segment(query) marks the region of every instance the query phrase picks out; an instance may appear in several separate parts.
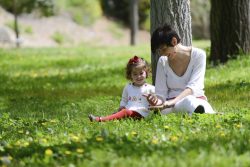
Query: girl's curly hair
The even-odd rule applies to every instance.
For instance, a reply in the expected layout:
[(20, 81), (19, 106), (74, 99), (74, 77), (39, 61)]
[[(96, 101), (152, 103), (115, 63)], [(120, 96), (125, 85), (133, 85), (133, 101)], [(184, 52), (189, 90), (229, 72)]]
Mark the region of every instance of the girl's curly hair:
[(135, 56), (130, 59), (129, 60), (126, 67), (126, 77), (128, 80), (132, 80), (131, 73), (132, 75), (132, 70), (135, 68), (143, 68), (146, 72), (146, 77), (148, 77), (151, 71), (150, 66), (150, 65), (147, 61), (142, 58), (139, 57), (135, 55)]

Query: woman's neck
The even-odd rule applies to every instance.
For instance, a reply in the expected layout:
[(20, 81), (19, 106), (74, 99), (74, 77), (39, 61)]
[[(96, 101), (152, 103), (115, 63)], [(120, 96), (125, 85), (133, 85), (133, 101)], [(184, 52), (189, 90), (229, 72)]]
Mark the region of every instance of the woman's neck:
[(176, 56), (172, 59), (169, 59), (169, 63), (172, 64), (177, 64), (175, 63), (179, 64), (180, 62), (180, 64), (184, 61), (185, 63), (188, 59), (189, 62), (190, 59), (192, 47), (188, 46), (184, 46), (180, 44), (179, 44), (175, 46), (176, 48), (175, 47), (176, 52)]
[(180, 57), (185, 56), (190, 56), (191, 54), (192, 47), (190, 46), (183, 46), (182, 44), (178, 44), (177, 46), (176, 44), (176, 49), (177, 55), (182, 56)]

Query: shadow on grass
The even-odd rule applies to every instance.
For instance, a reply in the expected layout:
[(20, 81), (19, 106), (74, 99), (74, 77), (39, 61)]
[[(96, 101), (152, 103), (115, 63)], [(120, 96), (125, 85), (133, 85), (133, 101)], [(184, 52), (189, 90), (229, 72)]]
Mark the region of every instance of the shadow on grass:
[(57, 115), (59, 113), (65, 114), (64, 110), (72, 110), (68, 106), (72, 103), (82, 103), (87, 99), (102, 96), (120, 96), (122, 90), (122, 86), (120, 86), (119, 81), (114, 83), (109, 73), (113, 73), (112, 77), (121, 76), (122, 71), (118, 69), (111, 69), (107, 71), (101, 71), (79, 74), (74, 74), (59, 76), (50, 76), (38, 77), (24, 76), (12, 77), (5, 75), (0, 75), (0, 111), (4, 111), (14, 113), (18, 115), (22, 113), (32, 113), (35, 115), (40, 115), (40, 116), (44, 113), (48, 113)]
[(249, 95), (250, 89), (250, 82), (248, 81), (238, 81), (234, 82), (228, 81), (226, 83), (214, 84), (216, 85), (208, 86), (206, 88), (206, 94), (211, 101), (222, 107), (227, 107), (227, 109), (234, 108), (249, 108), (250, 106), (249, 100), (250, 98), (250, 93)]

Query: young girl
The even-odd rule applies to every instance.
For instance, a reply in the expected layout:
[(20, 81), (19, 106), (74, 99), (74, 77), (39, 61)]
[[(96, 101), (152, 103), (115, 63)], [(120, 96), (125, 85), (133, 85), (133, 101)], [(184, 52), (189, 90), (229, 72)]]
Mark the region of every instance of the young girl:
[(139, 119), (148, 116), (149, 112), (148, 108), (149, 104), (146, 97), (145, 98), (144, 94), (151, 94), (155, 92), (154, 86), (150, 85), (151, 84), (146, 83), (145, 79), (147, 78), (150, 70), (148, 63), (142, 58), (135, 56), (129, 60), (126, 67), (126, 78), (132, 82), (128, 83), (125, 87), (123, 91), (122, 97), (118, 111), (118, 112), (114, 113), (111, 115), (103, 117), (98, 117), (91, 114), (89, 116), (90, 121), (96, 121), (100, 122), (104, 121), (108, 121), (116, 119), (121, 119), (130, 117), (133, 118)]

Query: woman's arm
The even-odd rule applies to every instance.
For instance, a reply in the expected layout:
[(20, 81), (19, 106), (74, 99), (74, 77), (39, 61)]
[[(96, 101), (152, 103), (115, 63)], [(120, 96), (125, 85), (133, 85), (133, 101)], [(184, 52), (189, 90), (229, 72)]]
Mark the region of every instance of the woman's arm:
[(162, 104), (166, 100), (168, 91), (167, 82), (167, 76), (164, 70), (166, 67), (166, 65), (167, 61), (165, 57), (160, 57), (159, 61), (158, 59), (157, 68), (155, 82), (155, 93), (158, 98), (158, 104)]
[[(192, 91), (192, 93), (195, 97), (197, 94), (201, 94), (203, 93), (204, 86), (204, 82), (206, 66), (206, 53), (202, 50), (199, 49), (195, 54), (194, 56), (195, 60), (191, 75), (190, 79), (187, 84), (186, 88), (190, 88)], [(202, 90), (202, 93), (201, 92)]]
[(193, 94), (192, 90), (193, 89), (187, 88), (184, 90), (175, 98), (164, 102), (163, 107), (167, 108), (172, 107), (180, 100), (189, 95)]

